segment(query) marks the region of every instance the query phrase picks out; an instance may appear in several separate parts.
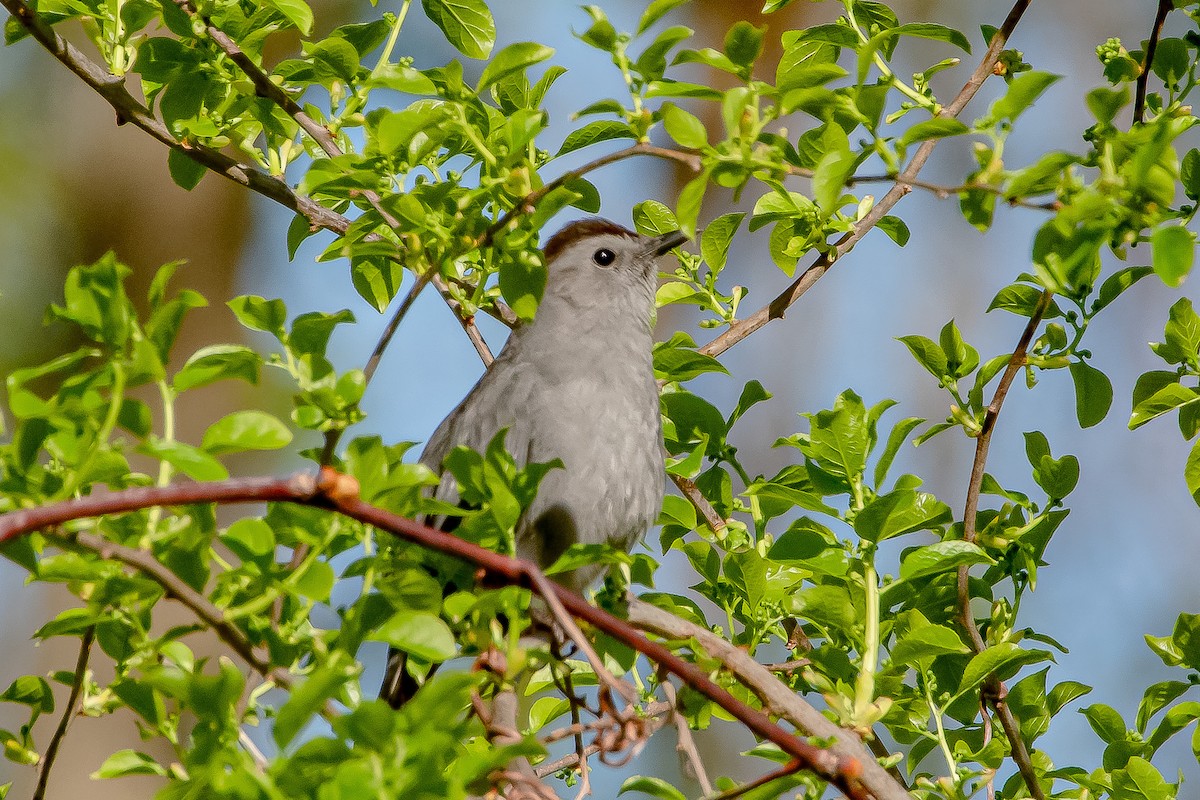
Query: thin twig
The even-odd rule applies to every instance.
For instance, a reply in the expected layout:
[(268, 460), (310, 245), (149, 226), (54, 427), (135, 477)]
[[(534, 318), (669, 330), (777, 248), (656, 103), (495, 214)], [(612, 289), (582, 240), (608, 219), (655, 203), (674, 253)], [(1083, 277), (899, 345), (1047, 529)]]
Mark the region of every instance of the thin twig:
[(698, 154), (656, 146), (645, 142), (640, 142), (627, 148), (607, 154), (563, 174), (522, 198), (514, 207), (485, 230), (476, 243), (479, 248), (490, 243), (498, 232), (503, 230), (519, 216), (531, 212), (541, 200), (554, 190), (593, 171), (609, 164), (640, 155), (646, 155), (681, 163), (693, 172), (700, 172), (702, 160)]
[(189, 0), (174, 0), (175, 4), (190, 18), (203, 24), (206, 32), (213, 41), (242, 71), (252, 82), (258, 95), (270, 100), (284, 110), (321, 148), (327, 155), (334, 157), (342, 153), (329, 130), (312, 119), (281, 86), (273, 82), (264, 70), (258, 65), (225, 33), (213, 25), (209, 19), (197, 11)]
[(253, 669), (282, 688), (291, 688), (293, 684), (291, 675), (271, 663), (269, 656), (261, 655), (241, 630), (225, 616), (225, 612), (182, 580), (177, 574), (160, 562), (149, 552), (109, 541), (98, 535), (86, 532), (78, 532), (70, 537), (74, 544), (96, 553), (103, 558), (118, 561), (134, 568), (156, 581), (170, 597), (182, 603), (210, 628)]
[[(963, 541), (974, 543), (977, 537), (977, 512), (992, 434), (1006, 396), (1017, 374), (1026, 362), (1027, 349), (1053, 297), (1051, 290), (1045, 290), (1039, 298), (1003, 373), (985, 413), (976, 442), (976, 448), (966, 497), (963, 521)], [(1037, 800), (1045, 800), (1045, 796), (1016, 722), (1008, 706), (1004, 703), (1002, 686), (993, 677), (985, 685), (984, 692), (996, 696), (992, 704), (1009, 741), (1013, 757), (1031, 795)], [(969, 570), (968, 566), (960, 566), (957, 571), (957, 613), (960, 625), (967, 634), (969, 643), (974, 653), (982, 653), (987, 647), (976, 624), (970, 607)]]
[[(732, 324), (721, 334), (699, 349), (700, 353), (715, 357), (723, 353), (773, 320), (784, 316), (786, 310), (810, 289), (832, 266), (836, 261), (848, 253), (912, 189), (910, 185), (929, 158), (938, 141), (931, 139), (921, 143), (909, 164), (900, 174), (891, 188), (856, 225), (854, 230), (841, 237), (830, 252), (820, 256), (790, 285), (767, 304), (749, 316)], [(993, 37), (983, 58), (964, 86), (950, 103), (943, 107), (938, 116), (945, 118), (956, 118), (990, 75), (1004, 45), (1032, 0), (1017, 0), (1003, 24)]]
[(713, 533), (718, 535), (725, 528), (727, 523), (720, 515), (691, 479), (675, 474), (669, 474), (672, 480), (685, 498), (689, 500)]
[(602, 659), (584, 636), (572, 616), (568, 614), (553, 585), (540, 569), (530, 564), (527, 569), (527, 574), (534, 590), (543, 597), (556, 621), (563, 629), (568, 637), (583, 654), (595, 673), (602, 690), (615, 689), (631, 707), (637, 703), (637, 693), (632, 685), (615, 677), (604, 665)]
[(61, 717), (48, 745), (43, 759), (38, 767), (38, 780), (31, 800), (44, 800), (50, 773), (69, 727), (75, 716), (75, 708), (83, 689), (85, 681), (90, 653), (95, 634), (95, 626), (91, 625), (85, 630), (82, 636), (70, 692)]
[(1167, 15), (1174, 6), (1172, 0), (1159, 0), (1155, 17), (1150, 36), (1147, 43), (1141, 72), (1136, 81), (1136, 87), (1133, 117), (1135, 123), (1143, 122), (1148, 82), (1154, 57)]
[(847, 182), (848, 185), (891, 181), (902, 182), (910, 186), (931, 192), (939, 199), (943, 200), (967, 191), (980, 191), (1000, 197), (1010, 206), (1053, 212), (1059, 210), (1062, 204), (1057, 200), (1040, 203), (1025, 200), (1021, 198), (1009, 197), (1000, 186), (973, 182), (952, 186), (941, 185), (913, 178), (902, 178), (898, 175), (867, 175), (850, 177)]
[(118, 124), (131, 123), (168, 147), (179, 152), (213, 172), (275, 201), (307, 219), (311, 226), (343, 234), (348, 230), (350, 222), (347, 218), (294, 191), (283, 181), (211, 148), (179, 140), (140, 102), (127, 91), (123, 78), (115, 76), (86, 56), (59, 35), (24, 0), (0, 0), (3, 5), (34, 39), (110, 104), (116, 113)]
[[(0, 515), (0, 542), (33, 531), (96, 515), (128, 512), (150, 507), (216, 502), (229, 503), (275, 500), (327, 508), (415, 544), (471, 563), (505, 583), (549, 591), (572, 617), (584, 621), (640, 653), (728, 712), (754, 734), (772, 743), (853, 800), (891, 800), (885, 792), (870, 790), (863, 776), (875, 762), (868, 754), (865, 760), (848, 755), (846, 749), (818, 747), (780, 727), (765, 714), (739, 700), (709, 677), (706, 671), (637, 631), (630, 623), (592, 605), (576, 593), (548, 581), (539, 588), (532, 576), (538, 571), (532, 564), (497, 554), (461, 538), (402, 517), (360, 500), (357, 480), (324, 467), (315, 483), (309, 475), (273, 479), (245, 478), (96, 493), (90, 496)], [(771, 679), (787, 695), (786, 687)]]
[(783, 766), (765, 774), (749, 782), (721, 792), (704, 800), (733, 800), (770, 783), (775, 780), (795, 774), (800, 768), (800, 763), (792, 761)]
[(670, 717), (677, 731), (677, 743), (676, 748), (681, 760), (688, 767), (699, 784), (702, 793), (706, 795), (713, 793), (713, 786), (698, 750), (686, 718), (680, 710), (675, 687), (668, 681), (664, 681), (661, 685), (664, 694), (671, 706)]

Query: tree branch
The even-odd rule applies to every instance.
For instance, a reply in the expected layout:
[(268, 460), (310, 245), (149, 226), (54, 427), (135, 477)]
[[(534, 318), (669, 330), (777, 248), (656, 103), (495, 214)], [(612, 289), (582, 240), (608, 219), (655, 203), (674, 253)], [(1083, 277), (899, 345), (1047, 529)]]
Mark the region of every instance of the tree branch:
[[(506, 583), (538, 590), (533, 577), (537, 568), (521, 560), (502, 556), (462, 539), (373, 506), (359, 499), (357, 480), (323, 467), (317, 482), (305, 474), (283, 478), (247, 478), (208, 483), (193, 483), (101, 493), (31, 509), (0, 515), (0, 542), (34, 531), (87, 517), (133, 511), (149, 507), (200, 503), (289, 502), (327, 508), (426, 548), (466, 561)], [(579, 595), (556, 584), (543, 585), (572, 616), (586, 622), (647, 657), (728, 712), (758, 737), (771, 741), (813, 773), (837, 787), (851, 800), (868, 800), (873, 793), (878, 800), (890, 800), (889, 795), (871, 791), (862, 776), (878, 766), (873, 758), (850, 756), (844, 747), (825, 749), (813, 745), (775, 724), (766, 714), (744, 704), (708, 677), (703, 669), (684, 660), (662, 644), (648, 639), (629, 623), (589, 604)], [(219, 612), (210, 620), (210, 624), (221, 625)], [(774, 682), (783, 693), (790, 695), (782, 684)], [(103, 541), (98, 546), (115, 547)]]
[(1159, 0), (1157, 9), (1150, 36), (1147, 43), (1142, 70), (1137, 79), (1133, 115), (1134, 122), (1139, 123), (1143, 122), (1148, 82), (1153, 60), (1166, 18), (1174, 6), (1172, 0)]
[(293, 678), (284, 670), (272, 665), (268, 656), (261, 655), (241, 630), (225, 616), (224, 612), (203, 595), (192, 588), (149, 552), (119, 544), (92, 533), (79, 532), (70, 537), (70, 541), (107, 559), (121, 562), (152, 578), (163, 588), (167, 596), (177, 600), (190, 610), (260, 675), (284, 689), (292, 688)]
[(31, 800), (44, 800), (51, 770), (57, 757), (60, 746), (75, 715), (75, 707), (83, 688), (92, 644), (94, 640), (95, 625), (87, 627), (82, 637), (71, 689), (60, 720), (46, 750), (44, 758), (40, 764), (38, 780)]
[[(896, 179), (894, 184), (852, 231), (842, 236), (829, 253), (823, 254), (790, 285), (766, 305), (747, 317), (730, 325), (725, 331), (699, 350), (702, 354), (717, 357), (774, 319), (783, 317), (787, 309), (809, 290), (838, 260), (849, 252), (911, 189), (911, 183), (928, 160), (938, 140), (932, 139), (922, 142), (909, 164)], [(1004, 45), (1032, 0), (1017, 0), (1001, 27), (993, 37), (983, 58), (964, 86), (952, 101), (941, 110), (938, 117), (956, 118), (992, 72)]]
[(155, 116), (126, 90), (123, 80), (91, 60), (59, 35), (23, 0), (0, 0), (1, 4), (28, 30), (33, 38), (112, 106), (117, 115), (118, 124), (131, 123), (168, 147), (185, 155), (213, 172), (269, 198), (307, 219), (312, 226), (344, 234), (350, 225), (347, 218), (292, 190), (285, 182), (210, 148), (177, 140)]
[[(1002, 406), (1016, 375), (1025, 363), (1028, 347), (1052, 299), (1052, 292), (1046, 289), (1039, 298), (1033, 312), (1001, 377), (984, 417), (976, 442), (976, 450), (968, 486), (963, 519), (963, 541), (974, 543), (977, 538), (977, 518), (978, 506), (991, 438)], [(985, 693), (996, 712), (1010, 744), (1013, 758), (1032, 796), (1038, 800), (1046, 800), (1016, 722), (1004, 699), (1004, 688), (993, 678), (986, 683)], [(967, 634), (970, 645), (976, 655), (988, 648), (976, 624), (970, 607), (969, 570), (968, 566), (960, 566), (957, 571), (957, 610), (960, 625)]]
[[(925, 190), (935, 195), (938, 199), (943, 200), (966, 191), (980, 191), (1000, 197), (1010, 206), (1045, 211), (1057, 211), (1063, 204), (1057, 200), (1040, 203), (1033, 202), (1018, 198), (1011, 198), (1006, 195), (1002, 187), (987, 184), (971, 182), (954, 186), (947, 186), (915, 179), (907, 179), (902, 181), (911, 187)], [(847, 185), (893, 181), (901, 181), (900, 175), (868, 175), (866, 176), (853, 176), (847, 181)]]
[(859, 769), (858, 778), (871, 796), (879, 800), (911, 800), (906, 790), (879, 764), (854, 733), (839, 727), (781, 682), (745, 651), (704, 627), (687, 621), (638, 599), (630, 598), (627, 609), (629, 624), (669, 640), (696, 640), (708, 655), (719, 660), (727, 672), (758, 696), (770, 713), (787, 720), (803, 734), (829, 743), (827, 751), (845, 763), (856, 763)]

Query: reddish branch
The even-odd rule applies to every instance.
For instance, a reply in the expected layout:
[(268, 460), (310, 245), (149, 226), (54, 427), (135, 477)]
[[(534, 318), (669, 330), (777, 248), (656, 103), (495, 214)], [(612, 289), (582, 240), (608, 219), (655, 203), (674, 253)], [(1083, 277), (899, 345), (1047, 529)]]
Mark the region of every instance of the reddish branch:
[(1143, 121), (1148, 82), (1154, 57), (1167, 15), (1174, 6), (1172, 0), (1159, 0), (1158, 6), (1152, 28), (1151, 34), (1148, 40), (1141, 70), (1136, 82), (1136, 89), (1133, 116), (1135, 124)]
[[(698, 351), (715, 358), (775, 319), (783, 317), (787, 309), (809, 290), (838, 260), (849, 252), (912, 188), (912, 182), (928, 160), (938, 140), (930, 139), (920, 145), (909, 164), (900, 174), (891, 188), (856, 226), (854, 230), (841, 237), (830, 252), (822, 255), (789, 286), (770, 302), (749, 316), (733, 324), (721, 334)], [(983, 58), (964, 86), (950, 103), (938, 113), (941, 118), (956, 118), (990, 75), (1006, 42), (1032, 0), (1017, 0), (1001, 27), (993, 37)]]
[(552, 583), (542, 583), (533, 576), (541, 573), (530, 563), (500, 555), (465, 540), (396, 515), (360, 500), (356, 480), (325, 468), (317, 481), (303, 474), (285, 478), (254, 478), (142, 488), (100, 494), (0, 515), (0, 542), (34, 531), (97, 516), (135, 511), (155, 506), (173, 506), (199, 503), (288, 502), (326, 508), (434, 551), (447, 554), (477, 566), (493, 578), (532, 589), (549, 590), (567, 612), (639, 652), (735, 717), (757, 736), (772, 742), (810, 771), (836, 786), (852, 800), (868, 800), (872, 796), (862, 781), (863, 762), (811, 744), (777, 725), (764, 713), (744, 704), (710, 679), (703, 669), (686, 661), (660, 643), (651, 641), (627, 622), (587, 603), (581, 596)]
[[(1052, 292), (1045, 290), (1040, 297), (1011, 357), (1002, 375), (986, 412), (977, 438), (976, 449), (969, 482), (963, 518), (963, 540), (974, 544), (977, 538), (977, 520), (978, 506), (991, 438), (1001, 409), (1008, 392), (1018, 372), (1025, 365), (1028, 347), (1052, 299)], [(1004, 700), (1004, 687), (992, 677), (985, 685), (984, 694), (994, 709), (1009, 741), (1013, 758), (1032, 796), (1038, 800), (1046, 800), (1016, 721)], [(974, 654), (982, 653), (987, 647), (976, 624), (970, 607), (969, 568), (961, 565), (957, 572), (957, 598), (959, 623), (966, 633)]]

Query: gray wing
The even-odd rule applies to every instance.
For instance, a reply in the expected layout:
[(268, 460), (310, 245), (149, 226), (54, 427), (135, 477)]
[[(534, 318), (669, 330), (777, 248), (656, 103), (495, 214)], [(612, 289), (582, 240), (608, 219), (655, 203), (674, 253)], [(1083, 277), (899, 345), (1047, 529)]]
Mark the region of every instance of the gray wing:
[(455, 447), (465, 446), (482, 453), (500, 429), (508, 429), (504, 444), (519, 466), (527, 465), (534, 450), (533, 433), (537, 411), (530, 403), (537, 395), (538, 377), (536, 373), (512, 361), (507, 348), (461, 403), (441, 423), (427, 442), (419, 460), (442, 478), (431, 496), (440, 501), (456, 506), (460, 500), (455, 478), (443, 468), (443, 460)]

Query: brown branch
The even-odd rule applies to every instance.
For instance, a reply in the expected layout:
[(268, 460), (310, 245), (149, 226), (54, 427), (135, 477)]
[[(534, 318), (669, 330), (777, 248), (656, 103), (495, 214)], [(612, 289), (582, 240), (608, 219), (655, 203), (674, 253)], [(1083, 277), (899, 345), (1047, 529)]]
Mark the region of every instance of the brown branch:
[(1143, 122), (1148, 82), (1154, 57), (1167, 15), (1174, 6), (1172, 0), (1159, 0), (1157, 9), (1150, 36), (1148, 40), (1140, 73), (1137, 79), (1133, 115), (1134, 122), (1139, 123)]
[(344, 234), (350, 225), (347, 218), (294, 191), (283, 181), (210, 148), (178, 140), (147, 108), (126, 90), (123, 78), (113, 75), (86, 56), (59, 35), (23, 0), (0, 0), (3, 5), (33, 38), (112, 106), (116, 113), (119, 124), (131, 123), (171, 149), (181, 153), (215, 173), (271, 199), (307, 219), (312, 226)]
[[(1053, 293), (1047, 289), (1040, 296), (1003, 373), (986, 411), (976, 442), (976, 450), (968, 486), (963, 519), (963, 541), (974, 543), (977, 538), (977, 512), (992, 434), (1006, 396), (1018, 372), (1026, 362), (1027, 349), (1052, 299)], [(992, 704), (1009, 741), (1013, 758), (1032, 796), (1038, 800), (1046, 800), (1014, 716), (1003, 701), (1003, 687), (992, 677), (985, 686), (984, 692), (992, 697)], [(969, 643), (975, 654), (982, 653), (987, 647), (976, 624), (970, 607), (969, 570), (968, 566), (960, 566), (957, 571), (957, 610), (960, 625), (967, 634)]]
[[(193, 483), (109, 492), (0, 515), (0, 542), (36, 530), (92, 516), (134, 511), (148, 507), (217, 502), (222, 504), (270, 500), (310, 505), (329, 509), (426, 548), (458, 558), (511, 585), (537, 589), (533, 577), (537, 569), (524, 561), (503, 556), (452, 535), (365, 503), (359, 498), (357, 481), (325, 467), (316, 482), (309, 476), (238, 479), (208, 483)], [(736, 718), (752, 733), (775, 744), (815, 774), (837, 787), (851, 800), (868, 800), (870, 793), (862, 776), (875, 762), (846, 755), (845, 749), (817, 747), (778, 726), (764, 713), (744, 704), (710, 678), (702, 668), (686, 661), (665, 646), (646, 637), (627, 622), (591, 605), (579, 595), (553, 583), (546, 587), (573, 617), (582, 620), (650, 659)], [(874, 792), (877, 800), (888, 800), (887, 795)], [(787, 688), (775, 682), (786, 694)]]
[(51, 770), (56, 759), (62, 742), (75, 715), (75, 708), (83, 689), (92, 644), (94, 640), (95, 625), (87, 627), (82, 636), (72, 684), (66, 704), (59, 722), (46, 750), (44, 758), (39, 765), (39, 774), (37, 783), (31, 800), (44, 800)]
[(272, 665), (269, 656), (261, 655), (241, 630), (225, 616), (225, 612), (192, 588), (170, 569), (155, 559), (151, 553), (112, 542), (92, 533), (80, 532), (71, 536), (72, 543), (96, 553), (105, 559), (119, 561), (154, 579), (164, 590), (167, 596), (178, 601), (190, 610), (259, 674), (283, 688), (292, 688), (292, 678), (286, 671)]
[(686, 499), (689, 500), (713, 533), (718, 534), (726, 527), (726, 522), (702, 493), (692, 480), (675, 474), (670, 474), (671, 479)]
[(673, 685), (668, 681), (663, 681), (662, 686), (663, 691), (671, 707), (670, 718), (676, 729), (677, 735), (676, 749), (683, 764), (691, 770), (692, 776), (698, 783), (703, 794), (707, 795), (713, 793), (713, 786), (698, 750), (686, 718), (679, 708), (677, 694)]
[[(730, 325), (725, 331), (699, 350), (702, 354), (717, 357), (774, 319), (783, 317), (787, 309), (809, 290), (838, 260), (849, 252), (911, 189), (911, 183), (928, 160), (939, 140), (931, 139), (923, 142), (914, 154), (910, 163), (900, 174), (891, 188), (856, 226), (837, 241), (832, 250), (819, 256), (796, 280), (766, 305), (747, 317)], [(993, 37), (982, 60), (955, 98), (939, 112), (938, 117), (955, 118), (975, 95), (992, 71), (1006, 42), (1032, 0), (1016, 0), (1002, 26)]]
[(858, 765), (858, 779), (869, 794), (877, 800), (911, 800), (907, 791), (879, 764), (854, 733), (839, 727), (779, 680), (745, 651), (704, 627), (682, 619), (636, 598), (630, 598), (627, 609), (628, 619), (632, 626), (670, 640), (696, 640), (708, 655), (720, 661), (726, 671), (756, 695), (771, 714), (787, 720), (804, 735), (811, 736), (828, 743), (828, 752), (844, 763)]
[(192, 20), (202, 23), (209, 37), (242, 71), (252, 82), (258, 95), (270, 100), (296, 121), (299, 126), (316, 142), (327, 155), (334, 157), (342, 154), (342, 150), (336, 143), (330, 131), (309, 116), (282, 87), (271, 80), (268, 74), (247, 55), (225, 32), (214, 26), (208, 18), (198, 12), (189, 0), (174, 0), (175, 4)]

